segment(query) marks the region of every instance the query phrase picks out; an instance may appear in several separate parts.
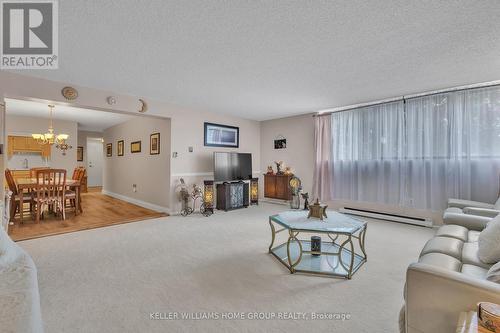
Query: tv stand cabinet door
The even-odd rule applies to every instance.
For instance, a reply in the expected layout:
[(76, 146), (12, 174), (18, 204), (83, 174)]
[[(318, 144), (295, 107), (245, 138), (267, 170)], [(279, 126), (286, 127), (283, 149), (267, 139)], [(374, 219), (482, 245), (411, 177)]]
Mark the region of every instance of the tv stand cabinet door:
[(270, 198), (276, 198), (276, 181), (277, 177), (273, 175), (265, 175), (264, 178), (264, 196)]

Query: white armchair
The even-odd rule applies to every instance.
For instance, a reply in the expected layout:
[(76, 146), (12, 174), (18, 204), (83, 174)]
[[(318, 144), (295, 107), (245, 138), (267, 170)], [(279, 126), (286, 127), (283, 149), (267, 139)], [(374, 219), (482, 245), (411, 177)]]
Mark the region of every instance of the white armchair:
[(471, 229), (480, 230), (484, 229), (488, 221), (500, 214), (500, 198), (498, 198), (494, 205), (492, 204), (474, 201), (455, 199), (449, 199), (448, 204), (448, 208), (444, 211), (443, 220), (444, 224), (455, 224), (464, 226)]

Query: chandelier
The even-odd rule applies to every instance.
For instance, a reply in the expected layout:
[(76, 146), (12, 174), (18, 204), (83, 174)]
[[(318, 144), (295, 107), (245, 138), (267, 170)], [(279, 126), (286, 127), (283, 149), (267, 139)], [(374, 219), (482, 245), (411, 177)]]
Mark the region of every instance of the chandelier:
[(71, 145), (67, 144), (66, 140), (69, 138), (69, 134), (54, 134), (53, 123), (53, 111), (54, 105), (48, 105), (49, 109), (49, 118), (50, 120), (49, 125), (48, 132), (44, 134), (37, 134), (39, 133), (32, 134), (32, 138), (36, 140), (39, 144), (46, 145), (52, 145), (56, 144), (56, 148), (60, 149), (65, 156), (68, 149), (72, 149)]

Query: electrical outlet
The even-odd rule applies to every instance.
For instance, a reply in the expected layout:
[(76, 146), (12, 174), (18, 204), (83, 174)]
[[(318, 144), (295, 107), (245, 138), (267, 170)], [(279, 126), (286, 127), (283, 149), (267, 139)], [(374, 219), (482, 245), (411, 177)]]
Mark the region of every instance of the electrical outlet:
[(188, 150), (191, 154), (194, 150), (194, 149), (191, 145), (189, 148), (188, 146)]
[(137, 192), (137, 185), (135, 184), (131, 185), (133, 186), (133, 192)]

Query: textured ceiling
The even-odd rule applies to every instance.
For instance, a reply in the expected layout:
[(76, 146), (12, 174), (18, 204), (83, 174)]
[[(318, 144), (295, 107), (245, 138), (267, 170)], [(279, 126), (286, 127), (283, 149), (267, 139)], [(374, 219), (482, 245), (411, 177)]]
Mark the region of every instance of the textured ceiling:
[(500, 0), (426, 1), (277, 1), (208, 1), (69, 0), (59, 1), (59, 71), (22, 71), (22, 73), (92, 87), (148, 97), (190, 108), (217, 112), (259, 120), (275, 118), (429, 90), (500, 79)]

